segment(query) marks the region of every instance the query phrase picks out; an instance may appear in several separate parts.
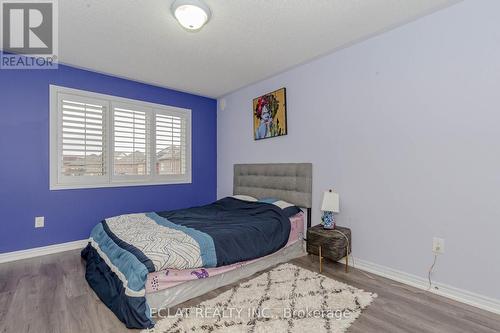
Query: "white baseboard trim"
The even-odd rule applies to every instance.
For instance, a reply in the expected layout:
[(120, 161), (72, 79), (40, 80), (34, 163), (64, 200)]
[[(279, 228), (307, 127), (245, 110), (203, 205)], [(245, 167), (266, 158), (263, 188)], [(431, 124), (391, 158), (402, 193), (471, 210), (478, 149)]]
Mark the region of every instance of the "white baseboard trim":
[(57, 244), (41, 247), (34, 248), (30, 249), (17, 251), (4, 253), (0, 253), (0, 263), (4, 263), (14, 261), (46, 255), (77, 249), (83, 249), (86, 245), (88, 243), (88, 239), (84, 239), (65, 243)]
[[(500, 300), (495, 299), (472, 292), (437, 282), (433, 282), (433, 288), (430, 289), (429, 292), (458, 301), (493, 313), (500, 314)], [(373, 263), (355, 257), (355, 268), (399, 282), (408, 285), (427, 291), (428, 287), (428, 280), (424, 278), (397, 270), (388, 267)], [(343, 259), (340, 263), (346, 263)]]

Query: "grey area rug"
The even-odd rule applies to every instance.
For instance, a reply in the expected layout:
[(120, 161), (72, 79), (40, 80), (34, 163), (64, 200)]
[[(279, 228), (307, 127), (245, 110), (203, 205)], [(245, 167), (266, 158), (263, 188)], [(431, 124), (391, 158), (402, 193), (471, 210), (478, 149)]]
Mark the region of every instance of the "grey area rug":
[(173, 311), (164, 310), (160, 312), (162, 319), (158, 320), (154, 329), (142, 332), (271, 332), (275, 333), (288, 332), (345, 332), (361, 313), (373, 300), (378, 295), (361, 290), (319, 274), (299, 267), (292, 264), (283, 264), (277, 267), (235, 287), (210, 300), (203, 302), (194, 308), (180, 309)]

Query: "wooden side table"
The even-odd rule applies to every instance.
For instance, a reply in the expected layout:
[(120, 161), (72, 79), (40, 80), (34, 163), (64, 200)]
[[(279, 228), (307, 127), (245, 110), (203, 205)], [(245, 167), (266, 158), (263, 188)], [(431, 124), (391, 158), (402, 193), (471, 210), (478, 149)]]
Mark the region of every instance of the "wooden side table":
[[(337, 261), (344, 257), (346, 258), (345, 266), (345, 271), (348, 272), (348, 254), (351, 253), (351, 247), (352, 243), (351, 238), (351, 229), (337, 226), (335, 229), (331, 230), (323, 229), (323, 225), (317, 225), (307, 230), (307, 243), (306, 248), (308, 253), (319, 256), (319, 260), (320, 272), (322, 272), (322, 266), (323, 258), (325, 258)], [(348, 237), (349, 242), (346, 239), (341, 233)]]

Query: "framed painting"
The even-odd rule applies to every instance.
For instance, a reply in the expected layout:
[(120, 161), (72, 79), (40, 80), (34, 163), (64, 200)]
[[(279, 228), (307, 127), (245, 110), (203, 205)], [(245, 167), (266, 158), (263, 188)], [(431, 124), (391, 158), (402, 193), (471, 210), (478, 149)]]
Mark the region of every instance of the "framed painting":
[(287, 134), (286, 88), (282, 88), (275, 91), (268, 93), (257, 98), (253, 99), (253, 119), (254, 139), (258, 140), (280, 136)]

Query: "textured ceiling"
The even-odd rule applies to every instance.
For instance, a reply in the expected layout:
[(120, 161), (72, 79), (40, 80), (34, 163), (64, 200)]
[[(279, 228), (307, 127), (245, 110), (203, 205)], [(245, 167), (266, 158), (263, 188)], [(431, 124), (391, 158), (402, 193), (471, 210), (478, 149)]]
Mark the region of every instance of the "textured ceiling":
[(453, 0), (207, 0), (213, 14), (209, 23), (201, 31), (194, 33), (183, 30), (170, 13), (171, 0), (61, 0), (59, 4), (59, 46), (61, 62), (83, 68), (162, 86), (212, 97), (218, 97), (312, 59), (457, 2)]

